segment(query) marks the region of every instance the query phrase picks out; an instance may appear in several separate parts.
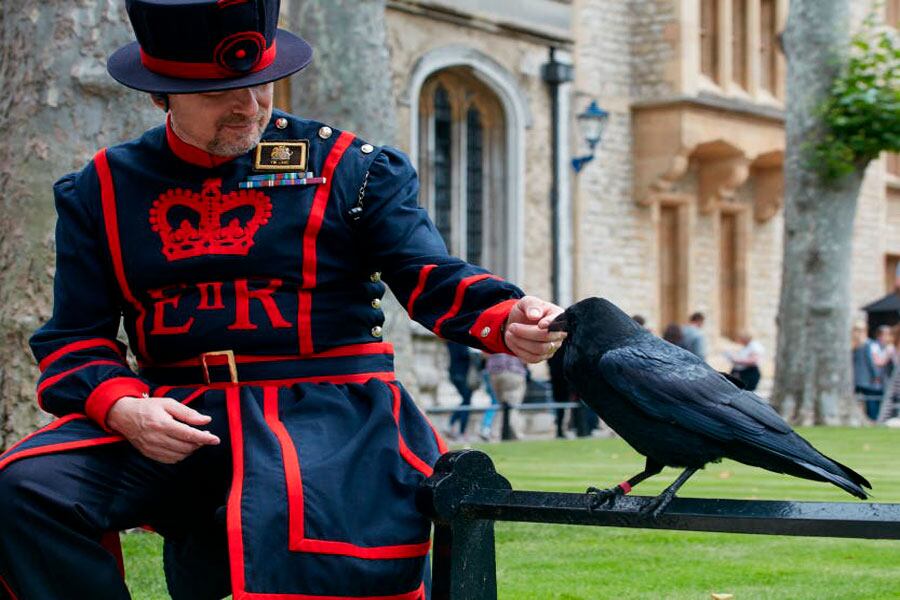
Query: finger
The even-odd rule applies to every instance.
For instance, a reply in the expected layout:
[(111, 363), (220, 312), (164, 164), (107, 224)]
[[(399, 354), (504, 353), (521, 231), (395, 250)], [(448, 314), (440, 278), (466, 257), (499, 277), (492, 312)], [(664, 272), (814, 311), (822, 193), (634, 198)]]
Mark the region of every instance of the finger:
[(517, 307), (526, 317), (529, 320), (535, 322), (539, 321), (545, 314), (546, 310), (546, 303), (538, 298), (533, 296), (525, 296), (519, 300)]
[(535, 325), (527, 325), (520, 323), (511, 323), (507, 329), (508, 333), (517, 338), (539, 342), (560, 342), (566, 338), (566, 332), (551, 332), (546, 329), (542, 329)]
[(544, 361), (545, 357), (542, 355), (533, 354), (529, 353), (522, 353), (517, 355), (517, 357), (529, 364), (535, 364)]
[(211, 421), (211, 417), (203, 414), (171, 398), (167, 398), (168, 402), (164, 402), (164, 407), (169, 414), (179, 421), (192, 425), (205, 425)]
[(538, 327), (542, 329), (547, 329), (550, 325), (558, 316), (564, 312), (564, 311), (561, 307), (551, 304), (549, 310), (546, 312), (544, 317), (538, 322)]
[(518, 338), (519, 339), (514, 338), (513, 340), (506, 342), (510, 349), (518, 354), (520, 352), (535, 356), (541, 356), (547, 353), (550, 349), (549, 342), (539, 342)]
[(217, 445), (221, 442), (217, 436), (209, 432), (195, 428), (180, 422), (173, 419), (163, 432), (169, 437), (184, 442), (205, 445)]
[(153, 445), (161, 450), (180, 455), (186, 456), (197, 450), (202, 444), (185, 442), (173, 437), (165, 437), (160, 439)]

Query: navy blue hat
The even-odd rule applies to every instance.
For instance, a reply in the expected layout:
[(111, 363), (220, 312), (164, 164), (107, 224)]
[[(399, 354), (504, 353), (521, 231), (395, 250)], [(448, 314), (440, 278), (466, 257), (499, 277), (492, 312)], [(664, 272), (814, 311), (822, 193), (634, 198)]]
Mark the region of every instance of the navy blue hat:
[(126, 6), (137, 40), (117, 50), (108, 59), (107, 68), (111, 76), (128, 87), (152, 93), (192, 93), (224, 90), (254, 86), (283, 78), (307, 66), (312, 59), (312, 47), (298, 36), (277, 28), (280, 0), (126, 0)]

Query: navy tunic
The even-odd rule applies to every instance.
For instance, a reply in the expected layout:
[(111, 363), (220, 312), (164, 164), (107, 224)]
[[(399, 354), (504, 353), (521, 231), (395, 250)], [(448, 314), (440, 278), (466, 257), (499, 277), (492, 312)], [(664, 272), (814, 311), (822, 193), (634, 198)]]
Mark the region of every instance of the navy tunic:
[[(58, 220), (54, 313), (30, 341), (41, 368), (37, 397), (41, 407), (60, 418), (0, 455), (0, 468), (29, 457), (124, 442), (105, 426), (108, 410), (121, 396), (169, 396), (223, 421), (231, 451), (231, 483), (225, 504), (232, 589), (235, 599), (339, 597), (416, 599), (422, 597), (422, 565), (429, 548), (430, 523), (414, 509), (414, 492), (446, 446), (394, 376), (391, 345), (381, 341), (382, 299), (385, 281), (413, 318), (442, 337), (492, 352), (505, 352), (502, 327), (521, 290), (482, 269), (450, 256), (437, 231), (419, 204), (416, 173), (403, 153), (387, 147), (374, 148), (352, 135), (276, 111), (263, 137), (264, 142), (308, 140), (308, 170), (323, 181), (317, 184), (246, 189), (238, 186), (254, 173), (254, 152), (232, 159), (218, 159), (181, 142), (166, 125), (150, 130), (138, 140), (100, 151), (81, 172), (63, 177), (55, 186)], [(138, 369), (129, 366), (124, 345), (115, 340), (122, 320)], [(273, 125), (279, 117), (288, 120), (284, 129)]]

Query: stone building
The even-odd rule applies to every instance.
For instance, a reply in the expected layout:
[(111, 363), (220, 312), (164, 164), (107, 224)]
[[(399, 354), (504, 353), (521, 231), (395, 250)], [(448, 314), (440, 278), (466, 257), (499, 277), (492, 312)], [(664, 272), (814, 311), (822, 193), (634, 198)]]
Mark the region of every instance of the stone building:
[[(411, 155), (422, 175), (422, 199), (452, 251), (517, 283), (530, 292), (565, 303), (595, 294), (607, 297), (631, 313), (642, 313), (656, 332), (696, 310), (705, 313), (711, 363), (726, 368), (722, 352), (739, 331), (750, 331), (769, 351), (763, 377), (771, 378), (782, 255), (785, 64), (777, 39), (787, 17), (788, 0), (389, 0), (386, 24), (399, 126), (398, 144)], [(857, 307), (886, 293), (900, 256), (900, 162), (894, 156), (873, 163), (866, 177), (858, 214), (853, 267), (853, 303)], [(439, 343), (413, 325), (413, 359), (425, 404), (432, 403), (445, 363)], [(570, 159), (588, 151), (575, 118), (594, 99), (611, 114), (594, 159), (576, 174)], [(556, 112), (543, 67), (552, 59), (571, 66), (574, 80), (558, 85)], [(882, 10), (896, 23), (899, 1), (890, 0)], [(558, 252), (554, 254), (553, 203), (558, 211)], [(870, 4), (861, 1), (856, 9), (861, 17)], [(553, 191), (554, 156), (557, 166), (556, 195)]]

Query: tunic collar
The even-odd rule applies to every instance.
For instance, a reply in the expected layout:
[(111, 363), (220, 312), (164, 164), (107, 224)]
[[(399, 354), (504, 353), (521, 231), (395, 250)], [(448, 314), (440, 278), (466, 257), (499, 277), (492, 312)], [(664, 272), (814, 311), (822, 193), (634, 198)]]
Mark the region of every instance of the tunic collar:
[(197, 147), (187, 143), (177, 136), (172, 127), (171, 122), (171, 115), (168, 115), (166, 121), (166, 137), (169, 147), (176, 156), (184, 161), (194, 165), (206, 168), (213, 168), (233, 160), (238, 156), (226, 157), (213, 155)]

